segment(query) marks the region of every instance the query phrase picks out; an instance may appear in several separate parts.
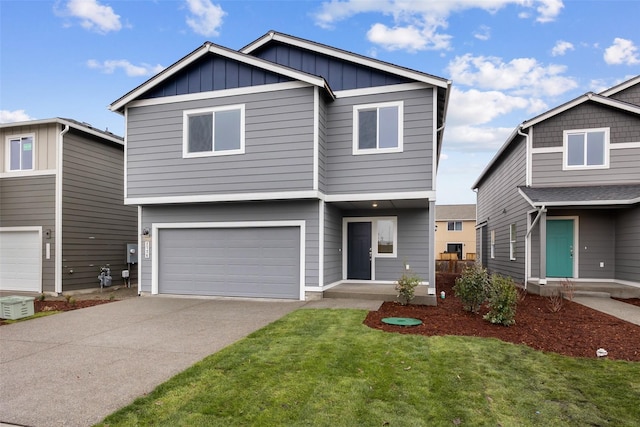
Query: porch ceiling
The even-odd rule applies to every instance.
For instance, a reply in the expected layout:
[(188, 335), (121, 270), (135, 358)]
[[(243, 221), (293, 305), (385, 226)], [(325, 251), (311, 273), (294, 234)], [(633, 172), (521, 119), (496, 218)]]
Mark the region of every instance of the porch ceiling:
[(380, 200), (370, 199), (372, 200), (351, 201), (329, 202), (332, 204), (343, 210), (369, 210), (373, 209), (377, 210), (398, 209), (423, 208), (429, 208), (429, 199), (411, 199), (389, 200)]
[(640, 184), (631, 184), (627, 185), (574, 186), (568, 187), (519, 187), (519, 191), (527, 201), (535, 207), (548, 206), (566, 206), (571, 207), (594, 206), (629, 206), (640, 202)]

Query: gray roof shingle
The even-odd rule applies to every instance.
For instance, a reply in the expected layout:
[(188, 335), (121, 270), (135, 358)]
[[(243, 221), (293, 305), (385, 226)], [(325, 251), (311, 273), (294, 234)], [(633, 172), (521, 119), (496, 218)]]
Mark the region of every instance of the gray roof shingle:
[(530, 201), (536, 206), (563, 206), (608, 205), (627, 205), (640, 203), (640, 184), (630, 184), (628, 185), (611, 185), (589, 186), (555, 187), (519, 187), (520, 192)]

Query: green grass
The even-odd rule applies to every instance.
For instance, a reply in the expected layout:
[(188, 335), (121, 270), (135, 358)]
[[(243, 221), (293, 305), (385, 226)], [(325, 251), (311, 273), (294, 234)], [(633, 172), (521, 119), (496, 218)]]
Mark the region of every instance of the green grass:
[(101, 425), (116, 426), (158, 425), (166, 426), (450, 426), (458, 424), (464, 426), (579, 426), (592, 425), (622, 426), (637, 425), (640, 415), (640, 363), (590, 359), (578, 359), (538, 352), (527, 347), (505, 343), (498, 340), (467, 337), (426, 337), (385, 333), (362, 325), (366, 312), (358, 310), (298, 310), (229, 347), (208, 357), (160, 386), (153, 392), (106, 418)]

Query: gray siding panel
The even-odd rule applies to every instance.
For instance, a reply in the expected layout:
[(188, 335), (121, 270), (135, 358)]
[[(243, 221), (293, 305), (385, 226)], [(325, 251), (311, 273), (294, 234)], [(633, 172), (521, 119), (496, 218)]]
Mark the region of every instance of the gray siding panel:
[[(55, 175), (48, 176), (5, 178), (0, 178), (0, 227), (10, 227), (41, 226), (43, 230), (51, 230), (51, 238), (47, 239), (43, 232), (42, 275), (43, 292), (55, 292), (55, 241), (56, 237), (54, 233), (55, 227)], [(49, 260), (45, 259), (46, 243), (50, 243), (51, 256)]]
[[(63, 179), (62, 216), (63, 238), (63, 291), (99, 287), (98, 275), (100, 267), (109, 264), (112, 269), (114, 284), (121, 283), (121, 271), (127, 269), (126, 258), (126, 243), (137, 243), (137, 207), (124, 205), (123, 178), (123, 146), (101, 143), (91, 139), (84, 138), (73, 132), (69, 132), (65, 136), (63, 147)], [(136, 281), (135, 266), (132, 270), (132, 281)]]
[[(317, 201), (300, 201), (298, 202), (274, 202), (206, 204), (151, 206), (144, 206), (142, 210), (143, 222), (142, 227), (151, 229), (153, 223), (210, 222), (237, 222), (260, 221), (306, 220), (306, 266), (306, 286), (318, 286), (319, 232), (318, 222), (319, 214)], [(142, 292), (151, 292), (151, 259), (142, 259)]]
[(537, 153), (532, 155), (532, 185), (538, 186), (602, 185), (607, 184), (636, 183), (640, 182), (640, 148), (627, 148), (610, 150), (610, 168), (603, 169), (563, 170), (563, 156), (562, 152), (546, 153)]
[(321, 285), (327, 285), (333, 283), (342, 279), (342, 211), (330, 203), (325, 205), (324, 238), (324, 283)]
[(631, 208), (619, 211), (616, 218), (615, 236), (616, 240), (615, 249), (615, 278), (619, 280), (626, 280), (640, 282), (640, 206), (637, 205)]
[[(532, 208), (518, 193), (517, 186), (525, 184), (526, 160), (524, 139), (520, 138), (512, 143), (510, 148), (504, 153), (502, 158), (486, 176), (478, 188), (477, 199), (477, 217), (479, 222), (487, 221), (487, 239), (490, 239), (491, 231), (495, 231), (495, 259), (488, 257), (486, 266), (490, 272), (511, 276), (517, 281), (524, 281), (525, 249), (525, 238), (527, 226), (527, 219), (526, 212)], [(510, 224), (516, 224), (516, 260), (511, 260), (509, 250)], [(490, 251), (489, 244), (486, 252)]]
[(319, 146), (318, 161), (318, 173), (319, 171), (318, 184), (319, 190), (326, 193), (327, 157), (327, 106), (323, 99), (319, 99), (319, 112), (318, 135)]
[(617, 93), (610, 96), (610, 98), (618, 100), (636, 105), (640, 105), (640, 83), (630, 87)]
[[(431, 89), (424, 90), (338, 99), (328, 107), (327, 152), (327, 190), (329, 194), (370, 193), (432, 190), (433, 139), (433, 98)], [(353, 155), (353, 105), (386, 102), (404, 99), (404, 143), (403, 152), (365, 155)]]
[[(128, 198), (145, 197), (178, 196), (286, 191), (311, 190), (313, 181), (313, 88), (297, 89), (231, 97), (134, 108), (129, 110), (127, 131), (128, 181)], [(182, 158), (182, 132), (183, 110), (237, 104), (244, 104), (246, 109), (245, 142), (245, 154), (191, 158)]]

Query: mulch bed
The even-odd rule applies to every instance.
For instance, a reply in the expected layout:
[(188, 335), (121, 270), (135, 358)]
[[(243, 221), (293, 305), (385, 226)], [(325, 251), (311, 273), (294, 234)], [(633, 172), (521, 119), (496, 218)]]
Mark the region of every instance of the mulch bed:
[[(116, 300), (85, 299), (78, 299), (73, 304), (64, 300), (47, 300), (41, 301), (36, 299), (34, 302), (34, 313), (50, 311), (69, 311), (89, 307), (114, 301)], [(0, 325), (10, 324), (2, 319), (0, 319)]]
[[(524, 344), (535, 349), (575, 357), (597, 358), (596, 350), (603, 347), (608, 353), (608, 359), (640, 361), (640, 326), (622, 320), (570, 301), (564, 300), (560, 311), (552, 312), (549, 298), (530, 294), (518, 303), (516, 314), (516, 324), (508, 327), (493, 324), (481, 318), (488, 310), (484, 306), (479, 315), (464, 311), (460, 300), (454, 296), (453, 287), (456, 275), (442, 273), (438, 273), (436, 282), (437, 294), (444, 290), (446, 296), (445, 300), (438, 298), (438, 306), (411, 305), (403, 306), (395, 302), (386, 302), (376, 311), (369, 312), (364, 322), (369, 327), (391, 332), (429, 336), (457, 335), (462, 336), (491, 337), (517, 344)], [(396, 326), (383, 323), (381, 319), (387, 317), (410, 317), (422, 320), (422, 326)]]

